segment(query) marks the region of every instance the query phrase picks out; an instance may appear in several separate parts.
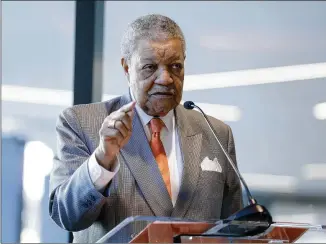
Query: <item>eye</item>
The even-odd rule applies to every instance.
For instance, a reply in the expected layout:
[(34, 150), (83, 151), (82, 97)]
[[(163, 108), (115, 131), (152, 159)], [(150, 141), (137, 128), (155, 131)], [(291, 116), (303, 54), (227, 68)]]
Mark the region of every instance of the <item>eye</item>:
[(143, 66), (142, 70), (150, 71), (154, 71), (156, 69), (156, 65), (154, 64), (145, 64), (147, 65)]
[(180, 63), (174, 63), (173, 65), (172, 63), (172, 68), (177, 70), (181, 70), (183, 67), (184, 66)]

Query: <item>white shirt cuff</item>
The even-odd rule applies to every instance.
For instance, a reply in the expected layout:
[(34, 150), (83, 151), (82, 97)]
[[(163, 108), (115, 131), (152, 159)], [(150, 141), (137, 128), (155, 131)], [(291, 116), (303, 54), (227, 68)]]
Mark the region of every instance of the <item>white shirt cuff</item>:
[(118, 171), (120, 167), (120, 164), (118, 159), (115, 161), (112, 167), (112, 171), (107, 170), (99, 164), (95, 156), (94, 152), (89, 159), (88, 164), (88, 168), (91, 179), (95, 187), (98, 191), (103, 192), (105, 188), (108, 184), (113, 178)]

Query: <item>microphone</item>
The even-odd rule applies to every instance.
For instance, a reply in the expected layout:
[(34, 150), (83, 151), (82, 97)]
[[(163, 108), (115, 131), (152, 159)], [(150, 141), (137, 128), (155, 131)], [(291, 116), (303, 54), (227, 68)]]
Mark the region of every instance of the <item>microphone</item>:
[[(226, 219), (228, 221), (242, 221), (261, 222), (268, 223), (260, 226), (256, 225), (241, 230), (238, 228), (236, 228), (237, 233), (239, 236), (250, 235), (254, 235), (259, 234), (265, 231), (273, 222), (272, 217), (267, 209), (263, 206), (258, 204), (256, 200), (253, 198), (251, 193), (246, 183), (232, 159), (221, 143), (216, 134), (207, 116), (200, 107), (197, 106), (194, 102), (190, 101), (186, 101), (184, 104), (184, 108), (191, 110), (196, 108), (200, 111), (208, 125), (215, 139), (219, 145), (227, 159), (240, 181), (244, 187), (248, 200), (248, 206), (244, 208), (233, 214)], [(228, 232), (231, 230), (228, 228)]]

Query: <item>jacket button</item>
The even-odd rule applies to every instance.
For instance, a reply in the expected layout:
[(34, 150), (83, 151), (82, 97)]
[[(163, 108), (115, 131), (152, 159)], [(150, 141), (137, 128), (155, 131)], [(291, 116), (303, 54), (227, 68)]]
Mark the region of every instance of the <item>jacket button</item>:
[(93, 202), (94, 201), (96, 200), (95, 196), (91, 195), (90, 194), (90, 198)]
[(86, 198), (88, 207), (92, 206), (92, 201), (88, 199), (87, 200)]
[(82, 203), (82, 207), (86, 209), (89, 207), (87, 203)]

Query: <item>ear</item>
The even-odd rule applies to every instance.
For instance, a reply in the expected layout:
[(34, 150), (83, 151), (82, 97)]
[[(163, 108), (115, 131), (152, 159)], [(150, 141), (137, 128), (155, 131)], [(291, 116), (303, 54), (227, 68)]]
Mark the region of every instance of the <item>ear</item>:
[(125, 58), (121, 58), (121, 64), (123, 68), (124, 72), (128, 79), (129, 82), (129, 67), (126, 59)]

